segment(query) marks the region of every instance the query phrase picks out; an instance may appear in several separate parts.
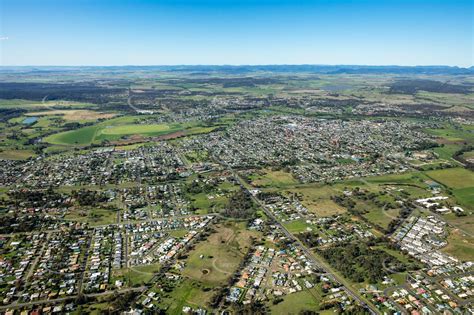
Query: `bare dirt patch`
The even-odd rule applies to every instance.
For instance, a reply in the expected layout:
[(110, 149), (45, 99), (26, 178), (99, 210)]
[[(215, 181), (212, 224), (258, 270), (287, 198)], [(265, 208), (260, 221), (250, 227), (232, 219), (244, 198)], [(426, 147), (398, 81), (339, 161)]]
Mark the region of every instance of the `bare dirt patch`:
[(155, 139), (158, 140), (168, 140), (177, 138), (185, 136), (187, 134), (183, 131), (179, 131), (175, 132), (168, 134), (157, 137), (153, 138)]

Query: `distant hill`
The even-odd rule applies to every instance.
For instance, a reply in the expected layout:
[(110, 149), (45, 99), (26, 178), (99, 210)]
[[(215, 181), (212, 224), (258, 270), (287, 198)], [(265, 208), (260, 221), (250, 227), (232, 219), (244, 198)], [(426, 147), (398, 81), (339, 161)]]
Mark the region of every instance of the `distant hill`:
[(387, 74), (410, 75), (416, 74), (437, 75), (470, 75), (474, 74), (474, 67), (465, 68), (446, 66), (377, 66), (355, 65), (242, 65), (238, 66), (228, 65), (175, 65), (173, 66), (100, 66), (95, 67), (87, 66), (83, 67), (63, 66), (50, 66), (46, 67), (32, 66), (18, 67), (0, 66), (0, 73), (28, 72), (37, 73), (67, 72), (80, 70), (105, 71), (156, 71), (179, 72), (203, 75), (216, 73), (237, 75), (254, 73), (259, 72), (282, 73), (304, 73), (327, 74)]

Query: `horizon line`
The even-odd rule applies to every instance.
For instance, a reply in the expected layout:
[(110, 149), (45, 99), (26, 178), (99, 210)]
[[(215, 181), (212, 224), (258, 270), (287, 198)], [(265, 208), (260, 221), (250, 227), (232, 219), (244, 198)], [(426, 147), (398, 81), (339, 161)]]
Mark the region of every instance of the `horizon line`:
[(54, 65), (50, 64), (46, 65), (36, 65), (32, 64), (26, 65), (0, 65), (0, 68), (15, 67), (177, 67), (181, 66), (194, 67), (206, 66), (223, 67), (248, 67), (271, 66), (317, 66), (340, 67), (346, 66), (355, 67), (405, 67), (409, 68), (420, 67), (444, 67), (464, 69), (469, 69), (474, 67), (474, 65), (467, 66), (439, 64), (417, 65), (384, 64), (322, 64), (312, 63), (290, 64), (288, 63), (256, 64), (187, 64), (183, 63), (184, 64), (126, 64), (104, 65), (93, 64), (87, 65), (88, 64), (76, 65)]

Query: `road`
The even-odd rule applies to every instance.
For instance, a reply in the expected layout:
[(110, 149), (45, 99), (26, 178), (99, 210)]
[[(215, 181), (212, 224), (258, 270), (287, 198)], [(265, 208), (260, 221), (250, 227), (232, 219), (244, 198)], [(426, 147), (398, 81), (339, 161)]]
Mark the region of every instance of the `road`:
[(228, 170), (240, 184), (243, 189), (252, 196), (252, 198), (256, 204), (260, 206), (268, 217), (281, 229), (288, 238), (294, 240), (306, 255), (314, 264), (326, 272), (331, 278), (344, 286), (345, 292), (355, 300), (359, 302), (362, 306), (369, 310), (371, 314), (380, 314), (377, 308), (369, 301), (363, 297), (359, 295), (350, 289), (347, 281), (336, 274), (332, 272), (329, 266), (318, 259), (315, 256), (299, 239), (287, 230), (278, 220), (262, 201), (260, 201), (257, 197), (250, 193), (247, 187), (247, 183), (227, 164), (215, 157), (214, 158), (217, 162)]
[[(85, 254), (81, 263), (82, 267), (82, 272), (78, 282), (77, 289), (80, 295), (82, 293), (83, 289), (83, 284), (87, 269), (88, 263), (89, 265), (88, 258), (91, 250), (93, 235), (89, 235), (88, 242), (86, 248)], [(95, 230), (94, 228), (93, 233)]]
[(140, 110), (132, 104), (131, 100), (132, 98), (131, 91), (130, 87), (128, 91), (127, 105), (131, 108), (137, 113), (140, 113)]
[(138, 114), (153, 114), (153, 111), (151, 110), (142, 110), (133, 105), (131, 101), (132, 97), (131, 90), (131, 88), (129, 88), (128, 93), (129, 94), (127, 100), (127, 105), (131, 108)]

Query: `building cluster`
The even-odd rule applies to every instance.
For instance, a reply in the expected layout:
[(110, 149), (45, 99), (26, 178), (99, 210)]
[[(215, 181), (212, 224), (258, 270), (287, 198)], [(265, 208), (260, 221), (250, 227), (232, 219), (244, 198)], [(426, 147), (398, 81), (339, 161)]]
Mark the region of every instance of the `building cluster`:
[(166, 237), (166, 233), (162, 232), (155, 232), (151, 233), (135, 233), (130, 235), (130, 254), (129, 265), (139, 265), (150, 264), (155, 261), (154, 253), (161, 244), (164, 237)]
[[(245, 264), (236, 272), (236, 279), (225, 299), (230, 302), (246, 304), (256, 301), (278, 300), (289, 294), (311, 290), (322, 291), (324, 300), (339, 305), (342, 310), (355, 303), (344, 287), (334, 279), (332, 275), (326, 273), (310, 259), (304, 251), (295, 243), (288, 240), (280, 227), (270, 225), (270, 229), (265, 234), (265, 243), (261, 245), (256, 245), (245, 260)], [(251, 229), (261, 229), (264, 224), (263, 220), (258, 219), (253, 221), (251, 225)]]
[[(268, 195), (264, 194), (260, 194), (259, 197), (265, 204), (266, 208), (270, 210), (281, 222), (289, 222), (306, 218), (312, 218), (316, 216), (313, 213), (309, 212), (307, 208), (296, 198), (289, 198), (279, 194), (272, 194)], [(260, 190), (256, 190), (252, 192), (257, 195)]]
[(392, 300), (408, 313), (413, 314), (471, 314), (474, 310), (471, 304), (461, 297), (454, 295), (451, 289), (458, 290), (457, 292), (461, 292), (467, 286), (472, 285), (472, 281), (467, 277), (454, 277), (461, 280), (454, 283), (451, 278), (445, 279), (438, 283), (434, 278), (427, 277), (422, 271), (410, 276), (406, 284), (400, 288), (397, 288), (391, 292), (390, 297)]
[(409, 219), (407, 223), (400, 228), (393, 236), (394, 240), (398, 242), (401, 249), (407, 251), (409, 255), (428, 265), (433, 266), (458, 265), (459, 261), (458, 259), (442, 252), (439, 249), (447, 245), (445, 240), (446, 236), (445, 222), (438, 219), (433, 216), (423, 217), (418, 217), (414, 216)]
[(206, 150), (226, 164), (236, 168), (247, 167), (280, 166), (289, 168), (295, 177), (303, 182), (330, 181), (360, 176), (378, 175), (406, 170), (405, 152), (421, 149), (433, 141), (425, 134), (418, 130), (417, 123), (392, 121), (355, 121), (327, 120), (290, 116), (274, 116), (243, 121), (224, 132), (218, 132), (186, 140), (186, 147), (193, 150)]
[(113, 285), (110, 280), (111, 280), (112, 269), (118, 269), (122, 267), (124, 258), (123, 256), (124, 250), (122, 244), (122, 238), (120, 233), (115, 226), (108, 226), (104, 227), (95, 228), (92, 237), (91, 246), (89, 250), (89, 255), (85, 273), (83, 286), (86, 293), (103, 291), (111, 289)]
[[(59, 229), (0, 238), (0, 290), (3, 305), (10, 305), (15, 302), (30, 303), (47, 300), (53, 303), (64, 298), (73, 298), (81, 293), (88, 294), (103, 292), (113, 292), (113, 290), (123, 288), (125, 284), (122, 278), (113, 277), (114, 270), (158, 262), (164, 264), (172, 260), (195, 239), (197, 235), (211, 223), (214, 217), (210, 215), (177, 218), (122, 224), (113, 224), (91, 228), (81, 223), (64, 225)], [(172, 237), (167, 233), (176, 230), (183, 230), (185, 235)]]
[(33, 263), (39, 256), (44, 244), (43, 244), (46, 239), (46, 233), (35, 233), (27, 235), (21, 235), (13, 237), (1, 237), (0, 240), (0, 296), (2, 296), (1, 303), (5, 305), (13, 302), (23, 294), (24, 285), (26, 280), (32, 276), (29, 273)]
[[(150, 221), (124, 225), (126, 231), (129, 238), (130, 250), (129, 265), (141, 265), (155, 263), (157, 262), (162, 263), (169, 261), (174, 258), (177, 253), (193, 240), (195, 236), (207, 226), (212, 220), (214, 216), (196, 216), (181, 218)], [(173, 230), (184, 230), (188, 232), (182, 237), (172, 237), (165, 232)]]
[(143, 220), (164, 217), (184, 216), (190, 214), (190, 201), (187, 199), (183, 190), (184, 184), (177, 182), (172, 182), (164, 184), (134, 187), (130, 187), (119, 189), (117, 193), (122, 203), (125, 205), (126, 209), (122, 214), (123, 220)]
[(0, 159), (0, 169), (2, 169), (2, 172), (0, 172), (0, 186), (4, 187), (9, 186), (13, 183), (14, 183), (20, 178), (22, 174), (18, 172), (20, 168), (23, 163), (22, 161)]
[(12, 186), (16, 184), (24, 186), (26, 185), (37, 188), (54, 186), (96, 185), (119, 184), (132, 181), (137, 182), (157, 183), (162, 181), (176, 179), (186, 175), (186, 169), (182, 160), (174, 147), (164, 142), (159, 142), (151, 146), (143, 146), (129, 150), (116, 150), (112, 147), (100, 148), (81, 154), (61, 154), (50, 157), (41, 156), (22, 163), (15, 163), (1, 162), (5, 167), (5, 172), (14, 176), (4, 176), (0, 177), (5, 186)]
[(452, 206), (452, 207), (448, 205), (443, 203), (443, 201), (447, 201), (449, 198), (445, 196), (432, 196), (434, 197), (423, 198), (417, 199), (416, 202), (424, 207), (429, 210), (436, 212), (436, 213), (445, 214), (452, 212), (453, 212), (461, 213), (465, 211), (460, 207), (458, 206)]
[(47, 238), (45, 242), (45, 246), (33, 271), (25, 293), (22, 295), (22, 300), (28, 302), (37, 300), (54, 299), (77, 294), (86, 262), (86, 255), (90, 241), (90, 236), (89, 231), (83, 224), (78, 224), (74, 227), (69, 229), (51, 233)]
[(287, 224), (295, 221), (299, 221), (306, 226), (306, 230), (297, 236), (310, 247), (334, 245), (349, 242), (355, 240), (374, 238), (374, 234), (370, 231), (371, 227), (365, 222), (353, 220), (349, 215), (339, 215), (324, 217), (318, 217), (315, 213), (311, 212), (296, 198), (292, 198), (277, 194), (262, 194), (258, 189), (252, 192), (258, 194), (267, 209), (272, 212), (279, 221)]
[(439, 283), (447, 290), (458, 297), (459, 299), (466, 300), (472, 299), (474, 296), (474, 275), (470, 274), (466, 274), (462, 275), (454, 275), (450, 277), (443, 278)]
[(227, 299), (232, 302), (242, 301), (245, 305), (255, 299), (264, 300), (273, 297), (277, 297), (301, 291), (305, 288), (311, 288), (315, 285), (311, 275), (315, 272), (314, 267), (309, 261), (305, 255), (298, 250), (290, 247), (287, 250), (271, 248), (262, 245), (256, 247), (247, 264), (240, 272), (240, 278), (233, 288), (231, 289)]
[(371, 227), (365, 222), (357, 220), (353, 220), (347, 215), (334, 215), (336, 216), (324, 217), (305, 221), (310, 226), (308, 232), (317, 233), (316, 244), (311, 243), (311, 247), (316, 246), (328, 246), (340, 244), (345, 244), (357, 240), (365, 240), (376, 237), (371, 231)]

